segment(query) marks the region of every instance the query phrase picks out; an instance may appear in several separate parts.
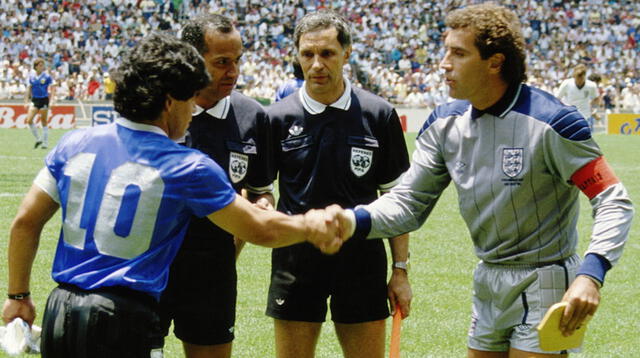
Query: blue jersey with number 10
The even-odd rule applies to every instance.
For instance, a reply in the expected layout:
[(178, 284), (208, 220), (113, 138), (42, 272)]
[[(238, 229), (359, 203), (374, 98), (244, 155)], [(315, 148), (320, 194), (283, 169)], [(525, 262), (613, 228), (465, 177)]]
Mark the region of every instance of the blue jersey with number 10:
[(55, 281), (73, 284), (85, 289), (93, 289), (106, 286), (124, 286), (156, 296), (165, 288), (169, 267), (182, 241), (191, 215), (204, 216), (223, 208), (234, 200), (236, 194), (220, 167), (201, 152), (175, 144), (155, 127), (119, 119), (117, 123), (69, 133), (46, 158), (46, 165), (55, 185), (63, 217), (63, 225), (54, 262), (52, 275)]

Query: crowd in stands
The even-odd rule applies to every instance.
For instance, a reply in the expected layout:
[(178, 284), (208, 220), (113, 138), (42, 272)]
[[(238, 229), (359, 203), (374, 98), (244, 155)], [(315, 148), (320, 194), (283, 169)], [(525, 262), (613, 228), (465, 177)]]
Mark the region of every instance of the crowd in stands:
[[(273, 99), (277, 88), (292, 76), (291, 61), (295, 52), (292, 38), (295, 22), (307, 12), (323, 7), (336, 9), (351, 21), (354, 33), (352, 58), (346, 71), (353, 82), (374, 92), (394, 103), (416, 107), (431, 107), (449, 100), (438, 65), (443, 53), (444, 18), (450, 9), (479, 1), (443, 0), (208, 0), (126, 0), (44, 1), (0, 0), (0, 99), (23, 98), (26, 82), (33, 60), (39, 57), (46, 58), (49, 73), (56, 79), (56, 100), (99, 100), (108, 97), (108, 73), (117, 66), (121, 54), (150, 32), (160, 30), (178, 35), (183, 20), (208, 12), (222, 13), (235, 19), (244, 41), (245, 49), (238, 89), (253, 97)], [(511, 6), (520, 15), (528, 48), (528, 82), (550, 92), (554, 91), (563, 79), (570, 77), (571, 69), (578, 63), (587, 64), (590, 74), (599, 74), (604, 107), (640, 112), (640, 1), (576, 0), (571, 1), (549, 0), (505, 0), (498, 2)]]

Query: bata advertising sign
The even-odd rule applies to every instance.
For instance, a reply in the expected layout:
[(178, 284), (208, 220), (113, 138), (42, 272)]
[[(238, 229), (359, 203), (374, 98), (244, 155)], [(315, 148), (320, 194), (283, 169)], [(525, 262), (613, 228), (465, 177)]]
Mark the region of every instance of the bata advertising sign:
[[(0, 105), (0, 128), (27, 128), (26, 122), (27, 110), (23, 105)], [(48, 127), (54, 129), (68, 129), (75, 128), (76, 122), (74, 106), (55, 106), (49, 110)]]

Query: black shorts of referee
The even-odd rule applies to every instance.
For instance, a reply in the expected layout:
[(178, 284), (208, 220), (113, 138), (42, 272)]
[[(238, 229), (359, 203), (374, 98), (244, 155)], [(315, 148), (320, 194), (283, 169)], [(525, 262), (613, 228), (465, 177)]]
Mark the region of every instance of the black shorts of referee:
[(36, 108), (40, 110), (41, 109), (48, 109), (49, 107), (49, 101), (50, 103), (49, 97), (45, 97), (41, 98), (32, 98), (32, 103), (34, 106)]
[(153, 338), (158, 329), (159, 320), (157, 312), (157, 302), (151, 295), (122, 287), (111, 287), (92, 290), (84, 290), (73, 285), (61, 284), (49, 294), (44, 314), (41, 341), (42, 358), (78, 358), (82, 357), (101, 358), (150, 358)]
[(235, 247), (232, 237), (209, 237), (207, 241), (193, 240), (185, 241), (177, 255), (170, 269), (170, 276), (167, 286), (160, 299), (160, 313), (162, 337), (166, 337), (169, 333), (170, 325), (173, 320), (175, 336), (183, 342), (198, 345), (217, 345), (232, 342), (234, 338), (237, 289), (237, 277), (235, 257)]
[(336, 255), (324, 255), (318, 249), (307, 243), (272, 250), (272, 269), (266, 314), (276, 319), (309, 322), (325, 322), (327, 310), (327, 300), (330, 296), (331, 319), (338, 323), (361, 323), (386, 319), (389, 315), (387, 296), (387, 259), (383, 240), (353, 240), (346, 243)]

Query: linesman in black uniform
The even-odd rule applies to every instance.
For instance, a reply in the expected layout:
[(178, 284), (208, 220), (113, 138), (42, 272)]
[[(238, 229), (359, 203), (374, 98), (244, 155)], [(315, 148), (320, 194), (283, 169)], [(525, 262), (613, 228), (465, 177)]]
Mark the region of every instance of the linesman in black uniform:
[[(250, 200), (273, 203), (272, 186), (275, 176), (271, 158), (271, 136), (268, 117), (259, 103), (233, 90), (239, 75), (240, 60), (243, 48), (240, 34), (228, 18), (220, 15), (208, 15), (194, 20), (183, 27), (182, 39), (195, 47), (205, 59), (206, 67), (212, 78), (211, 84), (196, 96), (197, 107), (185, 140), (186, 144), (207, 154), (225, 169), (232, 184), (237, 192), (245, 191)], [(230, 358), (234, 336), (237, 276), (235, 262), (243, 243), (212, 223), (206, 218), (193, 217), (181, 248), (171, 268), (168, 285), (161, 299), (162, 336), (167, 336), (172, 319), (176, 337), (182, 340), (186, 358), (206, 357)]]
[[(298, 58), (304, 73), (305, 84), (299, 90), (268, 108), (273, 134), (275, 164), (279, 172), (279, 193), (278, 210), (290, 214), (300, 213), (332, 203), (350, 207), (371, 202), (382, 192), (393, 187), (401, 175), (409, 166), (407, 150), (398, 115), (392, 106), (381, 98), (351, 85), (341, 72), (351, 53), (351, 35), (347, 23), (334, 12), (323, 11), (306, 15), (296, 27), (294, 37)], [(266, 314), (275, 319), (276, 353), (277, 358), (305, 358), (314, 356), (315, 348), (327, 310), (327, 300), (330, 296), (331, 315), (345, 358), (383, 358), (385, 345), (385, 320), (389, 315), (388, 299), (392, 309), (398, 302), (404, 317), (408, 315), (412, 296), (406, 269), (408, 254), (408, 235), (389, 239), (393, 260), (391, 278), (387, 286), (387, 260), (383, 240), (348, 241), (335, 256), (326, 256), (312, 246), (304, 244), (273, 250), (271, 280)]]

